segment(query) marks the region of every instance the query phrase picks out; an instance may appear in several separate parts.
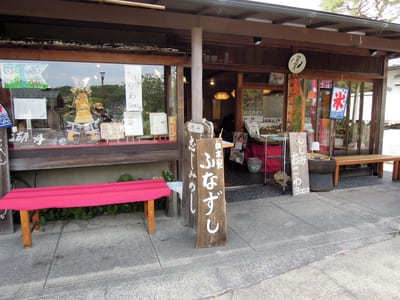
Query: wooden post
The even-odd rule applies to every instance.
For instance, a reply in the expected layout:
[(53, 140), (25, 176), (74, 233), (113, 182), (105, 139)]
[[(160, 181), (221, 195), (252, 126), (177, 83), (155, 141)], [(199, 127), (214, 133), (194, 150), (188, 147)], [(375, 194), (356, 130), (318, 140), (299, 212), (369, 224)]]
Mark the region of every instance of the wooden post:
[(238, 73), (237, 76), (236, 98), (236, 103), (235, 130), (239, 132), (241, 132), (243, 128), (243, 114), (242, 116), (243, 110), (243, 73)]
[(383, 62), (384, 66), (383, 67), (384, 70), (383, 75), (383, 79), (376, 80), (376, 86), (377, 84), (376, 91), (377, 95), (376, 96), (377, 101), (376, 112), (376, 120), (375, 137), (375, 141), (374, 154), (381, 154), (382, 152), (383, 143), (384, 127), (385, 114), (386, 96), (387, 77), (388, 59), (386, 56)]
[(155, 230), (155, 217), (154, 204), (154, 200), (151, 200), (146, 203), (148, 203), (147, 210), (148, 215), (147, 219), (148, 223), (148, 230), (149, 234), (153, 234)]
[(203, 91), (202, 82), (203, 78), (202, 51), (202, 28), (198, 27), (192, 28), (191, 43), (192, 50), (191, 57), (192, 66), (191, 69), (191, 78), (192, 100), (192, 120), (195, 122), (201, 122), (203, 115)]
[(282, 132), (286, 132), (287, 130), (287, 123), (288, 105), (288, 75), (286, 72), (284, 75), (284, 82), (283, 101), (283, 106), (282, 125)]
[(362, 121), (363, 117), (364, 101), (364, 82), (361, 83), (360, 92), (360, 100), (358, 122), (359, 120), (358, 129), (358, 135), (357, 148), (358, 154), (361, 154), (362, 135)]
[(400, 165), (400, 161), (397, 160), (393, 162), (393, 169), (392, 180), (398, 180), (399, 178)]
[(30, 248), (32, 245), (31, 231), (30, 224), (30, 220), (29, 211), (20, 211), (21, 229), (22, 241), (25, 248)]
[(39, 231), (40, 229), (40, 221), (39, 210), (37, 210), (33, 212), (32, 219), (33, 227), (33, 231)]
[[(0, 198), (10, 191), (10, 176), (9, 165), (8, 148), (7, 129), (3, 128), (0, 131)], [(12, 217), (12, 211), (6, 211), (0, 210), (0, 233), (10, 233), (14, 232), (13, 222)]]

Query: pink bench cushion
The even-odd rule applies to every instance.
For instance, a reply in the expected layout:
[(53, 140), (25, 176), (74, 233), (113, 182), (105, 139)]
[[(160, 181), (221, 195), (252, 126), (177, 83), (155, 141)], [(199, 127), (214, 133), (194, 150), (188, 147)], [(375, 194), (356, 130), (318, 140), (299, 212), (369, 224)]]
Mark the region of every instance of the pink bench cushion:
[(106, 205), (153, 200), (170, 195), (170, 190), (164, 180), (160, 179), (145, 180), (126, 182), (82, 185), (49, 187), (14, 189), (0, 200), (0, 209), (23, 210), (32, 210), (52, 208), (59, 208), (82, 207)]

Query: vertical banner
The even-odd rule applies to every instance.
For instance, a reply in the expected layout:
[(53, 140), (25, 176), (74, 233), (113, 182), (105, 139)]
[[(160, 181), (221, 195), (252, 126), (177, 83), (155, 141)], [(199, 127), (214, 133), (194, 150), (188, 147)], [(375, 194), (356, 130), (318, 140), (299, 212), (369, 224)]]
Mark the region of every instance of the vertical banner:
[(287, 121), (287, 125), (288, 131), (296, 131), (296, 132), (304, 130), (305, 114), (305, 106), (306, 100), (304, 96), (301, 84), (299, 78), (295, 77), (288, 80), (288, 98)]
[(226, 245), (227, 237), (226, 203), (225, 198), (224, 169), (224, 163), (222, 143), (222, 139), (218, 138), (212, 138), (210, 139), (202, 139), (197, 141), (197, 168), (198, 174), (197, 178), (198, 194), (197, 232), (196, 248), (206, 248)]
[(346, 109), (348, 95), (349, 93), (349, 89), (336, 86), (334, 86), (332, 90), (330, 105), (330, 119), (338, 120), (342, 120), (344, 118)]
[(289, 135), (290, 150), (291, 168), (292, 186), (293, 192), (293, 196), (309, 193), (310, 192), (309, 185), (309, 176), (307, 154), (307, 147), (306, 132), (290, 132)]
[(126, 104), (126, 111), (142, 111), (142, 75), (141, 66), (137, 65), (124, 65), (125, 77), (125, 82)]

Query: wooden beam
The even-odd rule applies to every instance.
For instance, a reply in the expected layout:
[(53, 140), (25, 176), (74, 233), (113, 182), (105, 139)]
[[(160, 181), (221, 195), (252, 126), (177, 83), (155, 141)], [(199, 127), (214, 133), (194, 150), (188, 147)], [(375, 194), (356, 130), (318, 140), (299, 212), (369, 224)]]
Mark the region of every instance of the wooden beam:
[(184, 104), (184, 79), (183, 81), (184, 73), (183, 66), (178, 64), (177, 69), (177, 125), (177, 131), (178, 137), (179, 151), (178, 176), (179, 180), (183, 181), (183, 159), (184, 143), (185, 145), (184, 138), (184, 113), (185, 109)]
[(335, 25), (339, 24), (338, 23), (332, 22), (320, 22), (316, 23), (310, 24), (305, 27), (310, 28), (312, 28), (327, 27)]
[(251, 12), (245, 12), (238, 15), (234, 16), (234, 19), (241, 20), (254, 16), (255, 16), (259, 13), (257, 13), (253, 11)]
[(201, 15), (205, 13), (205, 12), (211, 8), (210, 6), (205, 6), (203, 7), (199, 10), (195, 12), (197, 15)]
[(294, 17), (286, 16), (288, 17), (277, 18), (279, 19), (272, 20), (272, 24), (281, 24), (293, 21), (299, 19), (299, 17)]
[(344, 27), (337, 30), (340, 32), (348, 32), (361, 31), (367, 29), (369, 29), (369, 27), (361, 26), (353, 26), (349, 27)]
[[(125, 24), (163, 28), (187, 30), (197, 26), (202, 27), (204, 31), (210, 32), (254, 36), (254, 28), (257, 27), (257, 36), (269, 38), (325, 44), (349, 47), (382, 50), (396, 52), (400, 52), (400, 41), (386, 40), (381, 38), (348, 34), (337, 32), (330, 32), (306, 28), (299, 28), (288, 26), (230, 19), (221, 17), (202, 16), (179, 13), (115, 6), (104, 6), (87, 3), (52, 0), (50, 8), (48, 0), (22, 0), (18, 1), (0, 1), (0, 14), (9, 15), (29, 16), (71, 20)], [(282, 20), (275, 20), (281, 23)]]
[(175, 65), (184, 62), (184, 57), (170, 56), (146, 55), (139, 55), (127, 53), (104, 52), (96, 51), (70, 50), (58, 50), (36, 49), (14, 48), (0, 48), (0, 59), (29, 60), (61, 61), (78, 62), (118, 63), (135, 64), (164, 65)]

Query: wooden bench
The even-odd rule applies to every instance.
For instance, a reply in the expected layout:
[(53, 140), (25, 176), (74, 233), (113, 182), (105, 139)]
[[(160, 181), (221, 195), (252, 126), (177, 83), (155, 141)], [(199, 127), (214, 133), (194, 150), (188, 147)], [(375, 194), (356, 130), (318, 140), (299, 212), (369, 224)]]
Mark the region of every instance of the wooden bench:
[[(31, 232), (39, 230), (40, 226), (39, 209), (83, 207), (97, 206), (135, 202), (144, 202), (144, 210), (145, 218), (148, 223), (148, 230), (151, 235), (155, 231), (154, 208), (154, 200), (163, 197), (170, 196), (170, 190), (164, 180), (160, 179), (146, 180), (114, 183), (93, 184), (66, 186), (14, 189), (6, 195), (0, 201), (0, 209), (18, 210), (20, 212), (22, 241), (25, 248), (31, 247), (32, 243)], [(33, 225), (31, 228), (31, 216)]]
[(342, 156), (334, 157), (336, 161), (336, 164), (334, 178), (334, 186), (338, 185), (339, 181), (339, 174), (340, 166), (349, 165), (354, 165), (369, 164), (376, 163), (378, 166), (378, 177), (383, 177), (383, 166), (384, 162), (393, 161), (393, 173), (392, 180), (399, 180), (399, 168), (400, 156), (384, 155), (372, 154), (370, 155), (362, 155)]

